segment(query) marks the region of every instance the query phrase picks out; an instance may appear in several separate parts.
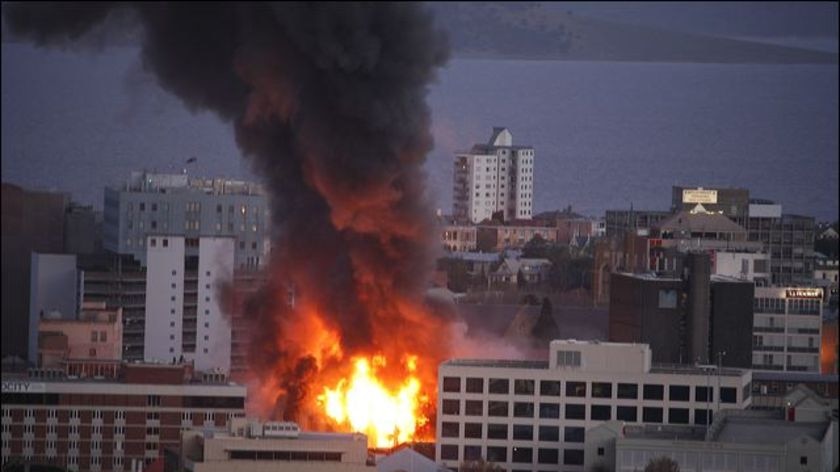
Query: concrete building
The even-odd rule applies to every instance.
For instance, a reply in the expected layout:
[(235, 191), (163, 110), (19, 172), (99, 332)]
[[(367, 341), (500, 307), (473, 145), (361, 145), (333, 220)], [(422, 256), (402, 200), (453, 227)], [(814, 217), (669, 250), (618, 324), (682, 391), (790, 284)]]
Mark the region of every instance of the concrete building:
[(88, 303), (83, 306), (78, 318), (69, 319), (47, 316), (40, 319), (38, 330), (38, 367), (42, 369), (56, 369), (63, 375), (85, 378), (116, 378), (122, 357), (122, 338), (123, 322), (121, 309), (108, 310), (104, 303), (96, 304)]
[[(218, 290), (219, 286), (233, 283), (234, 239), (229, 237), (204, 237), (187, 240), (183, 236), (169, 235), (147, 236), (147, 257), (144, 344), (144, 360), (169, 362), (174, 359), (183, 359), (195, 362), (195, 368), (200, 371), (213, 370), (229, 373), (231, 362), (231, 328), (229, 320), (222, 313)], [(187, 256), (187, 244), (198, 245), (198, 258)], [(192, 276), (187, 279), (188, 271)]]
[[(205, 237), (235, 239), (234, 265), (238, 269), (257, 269), (265, 263), (269, 247), (270, 220), (266, 195), (260, 186), (254, 183), (221, 179), (191, 179), (185, 174), (157, 174), (134, 171), (123, 186), (105, 188), (104, 209), (104, 248), (114, 253), (131, 256), (145, 266), (147, 237), (151, 235), (179, 235), (190, 241)], [(198, 245), (186, 245), (186, 255), (197, 255)]]
[(547, 242), (558, 243), (558, 230), (554, 227), (536, 225), (529, 222), (515, 221), (503, 224), (485, 224), (477, 226), (476, 245), (478, 250), (484, 252), (497, 252), (509, 249), (521, 249), (537, 235)]
[(190, 472), (226, 472), (230, 471), (269, 472), (300, 472), (335, 472), (377, 471), (372, 460), (368, 461), (367, 438), (362, 434), (301, 432), (294, 423), (263, 423), (243, 418), (233, 418), (225, 431), (193, 429), (185, 432), (182, 439), (183, 470)]
[(616, 342), (642, 342), (650, 344), (656, 362), (687, 364), (698, 362), (704, 364), (721, 362), (725, 366), (748, 368), (752, 367), (752, 338), (754, 285), (743, 280), (711, 275), (709, 257), (705, 254), (689, 254), (685, 260), (685, 269), (681, 277), (658, 276), (654, 274), (638, 274), (620, 273), (612, 274), (610, 283), (609, 340)]
[(756, 287), (754, 305), (753, 352), (753, 368), (763, 370), (778, 370), (816, 372), (820, 372), (820, 352), (822, 321), (822, 288), (768, 287)]
[(644, 210), (635, 210), (631, 208), (630, 210), (607, 210), (605, 214), (605, 235), (609, 237), (622, 237), (627, 233), (643, 236), (647, 236), (652, 228), (660, 222), (670, 217), (672, 213), (668, 211)]
[(550, 342), (549, 361), (477, 360), (455, 359), (440, 364), (438, 375), (439, 390), (436, 436), (436, 459), (449, 467), (457, 467), (461, 461), (483, 458), (508, 470), (556, 470), (583, 471), (586, 431), (607, 421), (619, 420), (634, 424), (686, 424), (705, 425), (712, 420), (715, 412), (723, 408), (745, 409), (751, 402), (751, 370), (652, 365), (652, 352), (647, 345), (560, 340)]
[(505, 128), (494, 128), (493, 133), (487, 144), (475, 144), (469, 152), (456, 154), (454, 164), (453, 215), (459, 220), (477, 223), (490, 219), (498, 212), (505, 221), (523, 219), (530, 219), (533, 213), (534, 157), (534, 149), (529, 146), (515, 146), (510, 131)]
[(30, 313), (30, 274), (31, 252), (61, 254), (64, 249), (64, 215), (70, 198), (65, 194), (26, 190), (20, 187), (3, 182), (2, 188), (2, 259), (2, 331), (2, 357), (15, 356), (21, 359), (28, 359), (35, 349), (30, 345), (33, 340)]
[(782, 205), (766, 200), (751, 200), (749, 205), (748, 240), (761, 242), (770, 255), (772, 284), (779, 286), (797, 285), (802, 286), (812, 286), (815, 263), (814, 243), (815, 237), (815, 221), (813, 217), (786, 214), (782, 214)]
[(76, 256), (72, 254), (45, 254), (33, 252), (31, 256), (30, 273), (29, 303), (28, 352), (27, 359), (33, 364), (37, 363), (38, 351), (39, 322), (44, 316), (53, 314), (66, 319), (74, 319), (77, 315), (80, 303), (78, 292), (79, 288), (78, 284), (76, 264)]
[(441, 226), (441, 242), (444, 249), (449, 252), (470, 252), (476, 250), (477, 230), (476, 226), (453, 223), (446, 223)]
[(184, 365), (157, 365), (127, 364), (122, 366), (119, 380), (82, 380), (69, 378), (44, 380), (2, 377), (2, 464), (19, 463), (26, 467), (37, 465), (52, 465), (74, 471), (136, 471), (160, 457), (164, 448), (180, 451), (182, 429), (193, 427), (225, 426), (233, 417), (244, 416), (245, 387), (226, 383), (224, 377), (192, 379)]

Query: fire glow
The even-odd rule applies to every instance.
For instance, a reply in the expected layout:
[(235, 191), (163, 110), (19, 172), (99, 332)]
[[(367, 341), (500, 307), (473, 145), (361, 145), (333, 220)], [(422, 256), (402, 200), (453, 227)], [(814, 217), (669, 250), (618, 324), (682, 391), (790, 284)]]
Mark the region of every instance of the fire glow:
[(428, 397), (421, 394), (421, 382), (415, 374), (417, 360), (416, 356), (408, 356), (404, 363), (408, 375), (401, 384), (394, 388), (388, 388), (377, 376), (378, 370), (386, 365), (387, 359), (380, 355), (370, 358), (359, 357), (353, 360), (353, 371), (350, 378), (342, 378), (334, 388), (325, 387), (318, 399), (328, 417), (335, 421), (336, 426), (367, 434), (369, 445), (382, 448), (393, 446), (414, 439), (418, 428), (428, 423), (428, 418), (421, 414), (421, 406), (429, 401)]

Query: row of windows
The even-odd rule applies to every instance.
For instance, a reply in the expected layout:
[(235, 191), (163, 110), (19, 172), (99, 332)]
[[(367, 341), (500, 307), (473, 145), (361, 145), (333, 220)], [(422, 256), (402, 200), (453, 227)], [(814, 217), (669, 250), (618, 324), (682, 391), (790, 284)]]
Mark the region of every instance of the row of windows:
[[(613, 397), (613, 382), (587, 382), (565, 381), (565, 397), (587, 397), (588, 386), (592, 398), (639, 399), (639, 384), (618, 383)], [(664, 400), (666, 386), (659, 384), (642, 384), (642, 400)], [(686, 385), (668, 385), (668, 401), (691, 401), (691, 387)], [(487, 378), (487, 394), (509, 394), (511, 379)], [(536, 380), (528, 379), (513, 379), (513, 393), (517, 395), (535, 395)], [(539, 382), (539, 396), (560, 396), (563, 390), (561, 381), (543, 380)], [(464, 383), (465, 393), (485, 394), (485, 378), (467, 377)], [(557, 351), (558, 365), (571, 366), (580, 365), (579, 351)], [(443, 393), (461, 393), (462, 377), (443, 377)], [(713, 401), (715, 387), (695, 386), (695, 401)], [(721, 402), (737, 403), (737, 389), (733, 387), (720, 387)]]
[[(472, 461), (483, 459), (489, 462), (500, 463), (508, 462), (508, 447), (489, 446), (485, 448), (477, 445), (467, 445), (463, 447), (463, 457), (459, 457), (458, 445), (441, 444), (441, 459), (452, 461)], [(511, 462), (529, 464), (534, 462), (534, 448), (526, 447), (512, 447), (510, 455)], [(553, 448), (538, 448), (536, 456), (537, 464), (559, 464), (561, 450)], [(580, 449), (562, 449), (562, 459), (564, 465), (584, 465), (584, 451)]]
[[(563, 418), (569, 420), (587, 420), (608, 421), (613, 419), (631, 422), (638, 422), (638, 406), (615, 406), (614, 410), (612, 405), (590, 405), (588, 417), (586, 405), (580, 404), (567, 404), (563, 406)], [(464, 416), (489, 417), (509, 417), (510, 410), (508, 402), (488, 402), (488, 407), (486, 415), (482, 403), (477, 401), (472, 404), (468, 400)], [(556, 403), (540, 403), (537, 411), (539, 419), (561, 419), (561, 405)], [(666, 409), (659, 407), (642, 407), (642, 422), (649, 423), (665, 423), (663, 416)], [(534, 418), (535, 413), (534, 404), (521, 402), (513, 402), (513, 418)], [(689, 408), (668, 408), (668, 423), (689, 424)], [(458, 423), (452, 422), (443, 422), (442, 437), (459, 437), (457, 430)], [(443, 407), (443, 415), (458, 415), (460, 410), (458, 403), (446, 403), (454, 400), (444, 400)], [(478, 434), (471, 436), (465, 430), (465, 437), (481, 437), (480, 423), (466, 423), (474, 426), (471, 434)], [(488, 428), (488, 438), (499, 439), (506, 439), (506, 437), (492, 437)], [(702, 413), (702, 420), (698, 424), (705, 424), (705, 413)], [(698, 409), (694, 412), (705, 412), (706, 410)]]
[[(37, 405), (59, 405), (59, 394), (41, 393), (2, 393), (3, 416), (11, 416), (11, 409), (4, 407), (10, 404)], [(183, 408), (216, 408), (239, 409), (244, 408), (244, 397), (195, 396), (183, 396)], [(118, 410), (114, 412), (116, 420), (125, 419), (125, 411)], [(70, 419), (79, 419), (79, 409), (71, 409), (70, 414)], [(159, 402), (159, 396), (155, 395), (145, 396), (147, 402)], [(82, 396), (78, 396), (80, 404), (87, 405), (88, 401)], [(26, 415), (34, 417), (34, 409), (28, 409)], [(101, 413), (94, 411), (94, 419), (101, 418)], [(66, 395), (64, 401), (68, 401), (70, 397)], [(153, 403), (146, 403), (152, 406), (157, 406)]]

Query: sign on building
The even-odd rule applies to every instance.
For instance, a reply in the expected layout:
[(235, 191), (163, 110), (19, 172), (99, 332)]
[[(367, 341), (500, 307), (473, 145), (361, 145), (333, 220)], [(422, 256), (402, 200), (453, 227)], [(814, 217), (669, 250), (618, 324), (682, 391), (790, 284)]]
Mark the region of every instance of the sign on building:
[(696, 189), (684, 189), (682, 201), (685, 203), (716, 204), (717, 202), (717, 190), (707, 190), (700, 188)]
[(786, 298), (811, 299), (822, 299), (822, 289), (816, 288), (791, 288), (786, 290)]

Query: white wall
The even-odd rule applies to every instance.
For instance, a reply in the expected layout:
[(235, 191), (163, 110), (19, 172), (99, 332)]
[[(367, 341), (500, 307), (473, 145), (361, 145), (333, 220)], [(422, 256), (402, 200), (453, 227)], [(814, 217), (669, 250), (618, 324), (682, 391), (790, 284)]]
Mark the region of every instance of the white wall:
[(144, 350), (144, 360), (171, 362), (173, 358), (179, 358), (182, 354), (183, 310), (184, 268), (184, 238), (180, 236), (147, 236), (146, 241), (147, 266), (146, 283)]
[(200, 238), (199, 243), (198, 289), (196, 335), (195, 369), (202, 371), (218, 369), (226, 373), (230, 372), (231, 344), (231, 328), (229, 319), (223, 314), (220, 304), (219, 285), (232, 282), (234, 262), (235, 242), (234, 238)]

